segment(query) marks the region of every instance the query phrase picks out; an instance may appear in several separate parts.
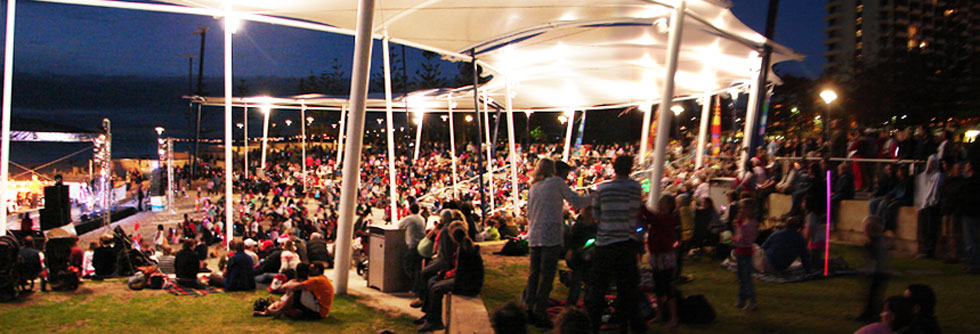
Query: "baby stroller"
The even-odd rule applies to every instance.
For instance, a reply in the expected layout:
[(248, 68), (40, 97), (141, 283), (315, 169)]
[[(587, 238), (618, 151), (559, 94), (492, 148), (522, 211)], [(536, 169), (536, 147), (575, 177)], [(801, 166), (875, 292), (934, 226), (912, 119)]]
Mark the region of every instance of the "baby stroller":
[(16, 238), (10, 235), (0, 236), (0, 300), (6, 301), (15, 299), (19, 297), (22, 290), (21, 279), (19, 265), (19, 257), (20, 245)]
[(50, 285), (53, 291), (72, 291), (77, 289), (79, 285), (78, 269), (70, 265), (70, 258), (71, 250), (75, 242), (75, 237), (60, 237), (58, 238), (48, 238), (45, 244), (45, 273), (41, 282), (41, 291), (47, 291), (47, 286)]

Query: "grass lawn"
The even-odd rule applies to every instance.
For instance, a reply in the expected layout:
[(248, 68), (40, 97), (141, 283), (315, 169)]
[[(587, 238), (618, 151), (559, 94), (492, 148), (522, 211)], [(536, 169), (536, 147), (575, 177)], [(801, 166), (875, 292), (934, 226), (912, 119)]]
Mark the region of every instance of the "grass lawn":
[(408, 316), (394, 314), (366, 306), (359, 297), (338, 295), (328, 318), (320, 321), (295, 321), (252, 317), (252, 301), (270, 295), (264, 291), (250, 292), (219, 293), (200, 297), (171, 295), (161, 290), (130, 291), (119, 281), (99, 282), (87, 282), (75, 293), (52, 292), (44, 293), (37, 292), (16, 302), (0, 304), (0, 333), (40, 333), (44, 332), (93, 333), (206, 333), (374, 333), (386, 328), (397, 333), (416, 332)]
[[(694, 276), (694, 281), (677, 287), (686, 295), (704, 294), (719, 316), (711, 325), (681, 325), (675, 330), (666, 330), (656, 324), (649, 329), (651, 333), (669, 332), (674, 333), (852, 333), (863, 325), (848, 320), (849, 316), (856, 316), (863, 307), (867, 292), (867, 282), (863, 277), (853, 276), (796, 283), (778, 284), (755, 281), (759, 308), (751, 313), (735, 309), (737, 290), (735, 274), (724, 270), (714, 260), (702, 259), (697, 262), (685, 261), (684, 274)], [(927, 283), (936, 290), (938, 301), (936, 313), (944, 333), (980, 333), (980, 324), (976, 320), (976, 313), (980, 308), (980, 276), (962, 274), (962, 264), (944, 264), (936, 261), (895, 258), (891, 263), (894, 270), (899, 273), (888, 282), (885, 295), (901, 294), (909, 283)], [(492, 311), (510, 301), (517, 301), (526, 283), (527, 257), (507, 258), (489, 254), (497, 248), (490, 246), (483, 250), (487, 273), (482, 295), (488, 310)], [(842, 256), (854, 269), (863, 266), (862, 252), (857, 246), (832, 245), (831, 257)], [(563, 299), (567, 290), (556, 280), (552, 298)], [(543, 333), (530, 326), (530, 333)]]

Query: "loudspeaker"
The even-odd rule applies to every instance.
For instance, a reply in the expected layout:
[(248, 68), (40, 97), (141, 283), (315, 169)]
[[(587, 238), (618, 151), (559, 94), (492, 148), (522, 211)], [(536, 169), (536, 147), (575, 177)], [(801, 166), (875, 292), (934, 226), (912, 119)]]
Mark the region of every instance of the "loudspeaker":
[(167, 181), (166, 178), (167, 176), (165, 168), (156, 168), (151, 174), (148, 197), (153, 196), (162, 196), (166, 194)]
[(41, 230), (47, 230), (65, 225), (71, 223), (70, 208), (70, 204), (68, 194), (68, 186), (57, 185), (55, 186), (49, 186), (44, 188), (45, 200), (45, 207), (40, 210), (40, 220)]

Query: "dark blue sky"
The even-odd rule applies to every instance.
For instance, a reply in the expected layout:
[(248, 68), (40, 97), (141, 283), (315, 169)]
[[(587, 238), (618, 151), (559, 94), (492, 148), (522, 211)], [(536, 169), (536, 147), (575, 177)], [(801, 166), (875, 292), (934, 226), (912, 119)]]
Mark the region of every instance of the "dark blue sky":
[[(15, 52), (15, 72), (69, 75), (181, 76), (187, 76), (187, 60), (183, 55), (197, 55), (200, 38), (192, 33), (199, 25), (213, 28), (208, 35), (205, 60), (205, 76), (218, 77), (222, 75), (222, 39), (219, 21), (209, 17), (143, 12), (128, 10), (66, 5), (26, 1), (18, 3)], [(236, 36), (234, 44), (235, 72), (236, 76), (300, 76), (326, 70), (336, 57), (347, 68), (351, 57), (352, 37), (247, 22)], [(792, 73), (815, 77), (820, 74), (823, 63), (823, 1), (809, 0), (782, 0), (780, 8), (775, 40), (808, 56), (802, 64), (788, 64), (781, 68)], [(734, 12), (746, 24), (760, 32), (764, 29), (767, 0), (735, 0)]]

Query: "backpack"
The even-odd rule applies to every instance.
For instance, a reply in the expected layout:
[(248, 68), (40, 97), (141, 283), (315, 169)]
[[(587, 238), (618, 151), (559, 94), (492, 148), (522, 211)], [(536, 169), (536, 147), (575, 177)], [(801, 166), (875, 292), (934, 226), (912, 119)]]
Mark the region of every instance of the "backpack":
[(495, 253), (499, 255), (516, 256), (523, 256), (529, 254), (529, 248), (527, 240), (521, 240), (518, 238), (509, 238), (500, 251)]
[(712, 322), (716, 319), (716, 314), (714, 310), (707, 300), (704, 295), (694, 295), (684, 298), (678, 298), (678, 317), (679, 322), (687, 324), (707, 324)]
[(147, 288), (154, 289), (163, 289), (167, 276), (160, 272), (161, 271), (157, 271), (150, 274), (148, 281)]

